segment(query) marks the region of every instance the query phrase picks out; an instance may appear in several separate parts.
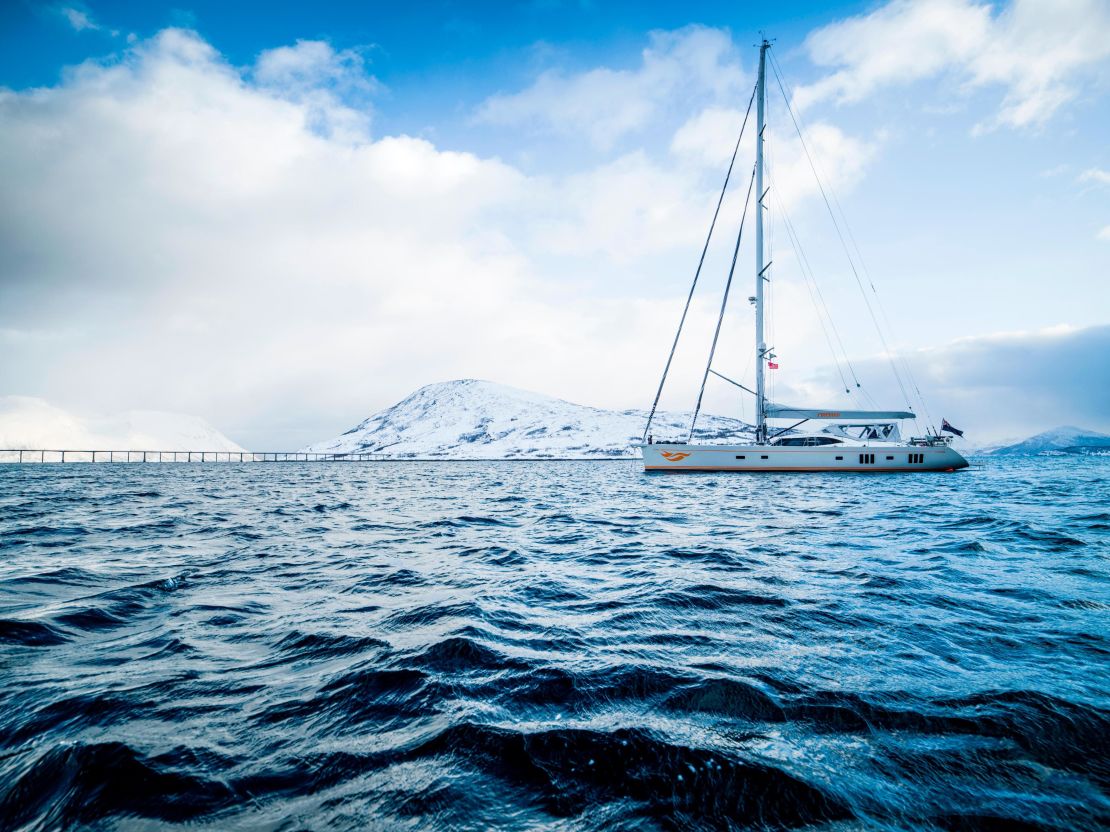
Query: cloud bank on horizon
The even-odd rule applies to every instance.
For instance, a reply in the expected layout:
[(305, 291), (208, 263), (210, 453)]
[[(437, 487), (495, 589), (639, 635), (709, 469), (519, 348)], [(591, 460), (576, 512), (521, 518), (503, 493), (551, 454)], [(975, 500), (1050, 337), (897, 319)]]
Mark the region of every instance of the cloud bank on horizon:
[[(266, 46), (248, 66), (233, 64), (202, 32), (170, 26), (70, 68), (53, 85), (0, 90), (0, 348), (0, 393), (39, 396), (79, 410), (149, 408), (201, 414), (245, 446), (299, 446), (334, 433), (429, 381), (478, 376), (602, 407), (642, 407), (654, 386), (752, 86), (754, 57), (747, 40), (724, 29), (695, 24), (643, 34), (639, 51), (591, 62), (562, 50), (513, 77), (502, 77), (424, 131), (378, 133), (377, 124), (405, 106), (374, 73), (373, 52), (313, 38)], [(895, 3), (830, 20), (793, 46), (777, 44), (826, 180), (841, 196), (893, 320), (892, 345), (911, 359), (930, 407), (992, 437), (1016, 435), (1072, 420), (1105, 430), (1110, 409), (1091, 391), (1107, 378), (1106, 269), (1110, 261), (1110, 161), (1097, 136), (1105, 135), (1110, 13), (1097, 1), (1044, 6), (1022, 0), (1000, 8), (956, 0)], [(876, 395), (894, 395), (873, 355), (879, 347), (829, 227), (802, 148), (772, 103), (775, 202), (816, 245), (806, 248), (845, 343)], [(817, 308), (782, 232), (776, 254), (774, 314), (783, 393), (834, 396)], [(691, 337), (680, 354), (670, 406), (689, 407), (712, 328), (731, 243), (726, 232), (710, 252), (704, 290), (692, 309)], [(750, 310), (737, 302), (721, 347), (723, 372), (750, 374)], [(105, 29), (94, 7), (59, 7), (81, 36)], [(709, 409), (735, 413), (731, 391), (713, 389)], [(739, 217), (741, 196), (726, 199), (724, 217)]]

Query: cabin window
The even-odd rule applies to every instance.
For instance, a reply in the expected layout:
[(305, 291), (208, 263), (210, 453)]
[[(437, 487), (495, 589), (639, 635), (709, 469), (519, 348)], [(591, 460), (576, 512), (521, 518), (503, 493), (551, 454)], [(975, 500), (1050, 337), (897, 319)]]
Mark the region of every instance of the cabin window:
[(811, 436), (809, 437), (788, 437), (775, 440), (773, 444), (780, 447), (817, 447), (835, 444), (840, 444), (842, 440), (832, 437)]

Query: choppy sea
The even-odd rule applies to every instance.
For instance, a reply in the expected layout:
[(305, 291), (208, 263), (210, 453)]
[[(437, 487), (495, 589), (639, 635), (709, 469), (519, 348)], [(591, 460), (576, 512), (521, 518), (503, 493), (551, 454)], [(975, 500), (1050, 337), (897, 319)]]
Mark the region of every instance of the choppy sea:
[(1000, 829), (1096, 829), (1110, 826), (1110, 459), (982, 459), (968, 472), (931, 475), (644, 475), (636, 463), (89, 464), (0, 466), (0, 829), (344, 830), (349, 829)]

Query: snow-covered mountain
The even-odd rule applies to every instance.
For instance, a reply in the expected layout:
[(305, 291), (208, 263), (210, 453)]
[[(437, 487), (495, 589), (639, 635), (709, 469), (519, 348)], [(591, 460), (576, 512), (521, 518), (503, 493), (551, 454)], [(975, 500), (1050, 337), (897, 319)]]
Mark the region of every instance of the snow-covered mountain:
[(75, 414), (37, 398), (18, 396), (2, 396), (0, 400), (0, 449), (132, 450), (193, 451), (240, 451), (245, 450), (199, 417), (158, 411), (131, 411), (109, 416), (84, 416)]
[(1075, 454), (1110, 453), (1110, 436), (1093, 431), (1070, 426), (1062, 426), (1042, 433), (1017, 443), (1004, 446), (991, 451), (991, 455), (1032, 455), (1046, 453), (1071, 453)]
[[(398, 458), (453, 459), (523, 459), (631, 457), (637, 454), (647, 415), (643, 410), (613, 411), (579, 405), (552, 397), (486, 381), (468, 379), (432, 384), (421, 388), (399, 403), (375, 414), (337, 438), (314, 444), (302, 450), (329, 453), (376, 453)], [(702, 414), (695, 438), (700, 440), (752, 438), (752, 427), (741, 420)], [(658, 412), (651, 430), (656, 440), (686, 438), (690, 413)]]

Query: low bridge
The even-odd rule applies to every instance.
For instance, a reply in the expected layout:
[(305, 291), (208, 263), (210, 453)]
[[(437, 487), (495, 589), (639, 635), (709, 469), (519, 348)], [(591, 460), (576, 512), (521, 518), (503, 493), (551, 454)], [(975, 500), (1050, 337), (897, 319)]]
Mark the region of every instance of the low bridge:
[(53, 449), (0, 449), (0, 463), (33, 464), (56, 463), (207, 463), (344, 462), (380, 461), (389, 459), (388, 455), (371, 453), (267, 452), (198, 450), (190, 451), (112, 450)]

